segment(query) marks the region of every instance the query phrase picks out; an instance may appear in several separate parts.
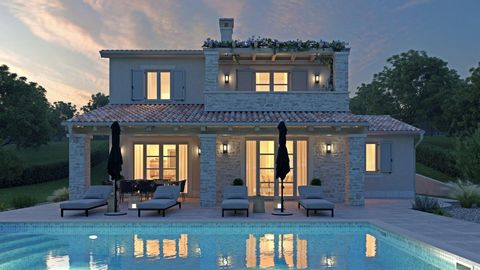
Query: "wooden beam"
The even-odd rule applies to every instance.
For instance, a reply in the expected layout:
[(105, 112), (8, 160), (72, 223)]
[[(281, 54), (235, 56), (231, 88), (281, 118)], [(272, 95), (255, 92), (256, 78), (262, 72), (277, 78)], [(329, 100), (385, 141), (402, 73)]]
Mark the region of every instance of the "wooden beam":
[(257, 54), (253, 53), (255, 54), (252, 54), (252, 61), (256, 61)]
[(292, 54), (290, 58), (290, 61), (293, 62), (294, 62), (296, 58), (296, 54)]
[(316, 59), (317, 55), (313, 54), (309, 56), (311, 57), (308, 59), (312, 62)]
[(276, 60), (277, 54), (273, 54), (272, 57), (271, 62), (272, 60), (272, 62)]

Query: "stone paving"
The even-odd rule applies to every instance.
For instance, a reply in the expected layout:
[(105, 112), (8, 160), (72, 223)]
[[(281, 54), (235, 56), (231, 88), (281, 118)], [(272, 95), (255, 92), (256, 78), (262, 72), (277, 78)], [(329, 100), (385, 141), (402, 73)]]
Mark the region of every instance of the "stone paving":
[(142, 217), (138, 218), (135, 210), (126, 210), (127, 204), (122, 205), (128, 214), (124, 216), (113, 217), (104, 215), (106, 207), (91, 210), (89, 217), (85, 217), (82, 211), (65, 211), (65, 217), (61, 219), (58, 203), (41, 205), (33, 207), (3, 212), (0, 213), (0, 222), (8, 222), (25, 221), (29, 222), (42, 221), (58, 222), (107, 221), (120, 221), (124, 222), (133, 221), (153, 222), (186, 221), (272, 221), (276, 222), (287, 221), (328, 222), (356, 220), (363, 220), (386, 229), (427, 243), (477, 263), (473, 269), (480, 269), (480, 224), (455, 219), (412, 210), (410, 200), (393, 200), (367, 199), (365, 207), (348, 207), (341, 204), (336, 205), (335, 217), (331, 218), (327, 212), (312, 216), (307, 218), (303, 210), (298, 210), (296, 202), (292, 201), (286, 202), (286, 208), (294, 213), (293, 215), (284, 217), (271, 215), (272, 203), (266, 202), (266, 213), (251, 213), (249, 218), (239, 213), (235, 215), (227, 212), (225, 218), (221, 218), (221, 211), (219, 207), (205, 208), (200, 208), (198, 200), (188, 199), (182, 205), (182, 209), (174, 208), (167, 210), (166, 217), (162, 217), (155, 212), (142, 212)]

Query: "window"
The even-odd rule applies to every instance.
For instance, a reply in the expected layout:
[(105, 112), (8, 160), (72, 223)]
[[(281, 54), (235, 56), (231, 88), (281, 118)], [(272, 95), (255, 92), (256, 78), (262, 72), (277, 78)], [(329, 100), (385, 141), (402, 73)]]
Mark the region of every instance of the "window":
[(164, 100), (170, 100), (171, 85), (170, 80), (171, 82), (171, 73), (167, 71), (147, 71), (146, 73), (147, 99), (151, 100), (155, 100), (159, 99)]
[(365, 158), (366, 164), (365, 171), (368, 172), (377, 172), (378, 170), (378, 145), (374, 143), (367, 143), (366, 146), (366, 154)]
[(257, 92), (267, 92), (271, 91), (278, 92), (284, 92), (288, 91), (288, 72), (256, 72), (255, 75), (256, 83), (255, 81), (256, 88), (255, 88)]
[(256, 91), (259, 92), (269, 92), (270, 90), (270, 73), (268, 72), (257, 72), (255, 78), (256, 76)]
[[(188, 144), (134, 144), (134, 179), (143, 179), (152, 180), (156, 179), (179, 180), (183, 180), (188, 178)], [(187, 184), (185, 187), (185, 193), (187, 189)]]

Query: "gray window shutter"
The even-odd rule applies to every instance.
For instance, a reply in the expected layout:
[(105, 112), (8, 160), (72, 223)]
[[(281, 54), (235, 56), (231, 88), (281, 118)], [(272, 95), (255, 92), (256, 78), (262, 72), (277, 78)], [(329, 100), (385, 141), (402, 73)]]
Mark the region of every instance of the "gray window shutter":
[(185, 98), (185, 71), (183, 70), (174, 70), (175, 71), (172, 71), (171, 96), (172, 100), (184, 100)]
[(255, 90), (254, 85), (254, 75), (252, 71), (253, 70), (244, 69), (242, 70), (237, 70), (237, 79), (236, 77), (237, 85), (237, 91), (253, 91)]
[(390, 142), (384, 142), (380, 144), (380, 172), (383, 173), (391, 173), (392, 171), (392, 143)]
[(307, 84), (308, 82), (307, 71), (303, 70), (294, 70), (292, 71), (291, 72), (291, 86), (289, 90), (294, 91), (307, 91), (308, 87)]
[(132, 91), (132, 100), (145, 100), (145, 74), (143, 70), (132, 70), (132, 87), (131, 85)]

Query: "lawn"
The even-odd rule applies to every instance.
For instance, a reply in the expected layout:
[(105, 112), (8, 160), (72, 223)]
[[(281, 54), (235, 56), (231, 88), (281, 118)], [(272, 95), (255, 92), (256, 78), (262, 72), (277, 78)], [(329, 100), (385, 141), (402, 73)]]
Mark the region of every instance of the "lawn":
[[(438, 136), (425, 136), (421, 144), (423, 145), (426, 144), (442, 148), (449, 151), (454, 151), (456, 142), (456, 137)], [(438, 180), (443, 182), (456, 181), (455, 177), (450, 176), (443, 173), (435, 169), (425, 165), (419, 162), (416, 162), (416, 172), (419, 174)]]
[[(0, 204), (4, 203), (7, 208), (11, 207), (11, 203), (12, 199), (18, 196), (24, 195), (28, 195), (36, 199), (37, 202), (43, 202), (47, 201), (47, 197), (49, 196), (56, 190), (64, 187), (68, 187), (68, 178), (43, 183), (31, 185), (21, 186), (0, 189)], [(103, 180), (108, 179), (108, 176), (106, 168), (107, 166), (107, 161), (105, 160), (96, 166), (92, 168), (91, 173), (92, 184), (100, 184)]]
[(443, 173), (434, 169), (417, 162), (416, 165), (416, 171), (417, 173), (437, 180), (443, 182), (447, 182), (456, 180), (454, 178)]

